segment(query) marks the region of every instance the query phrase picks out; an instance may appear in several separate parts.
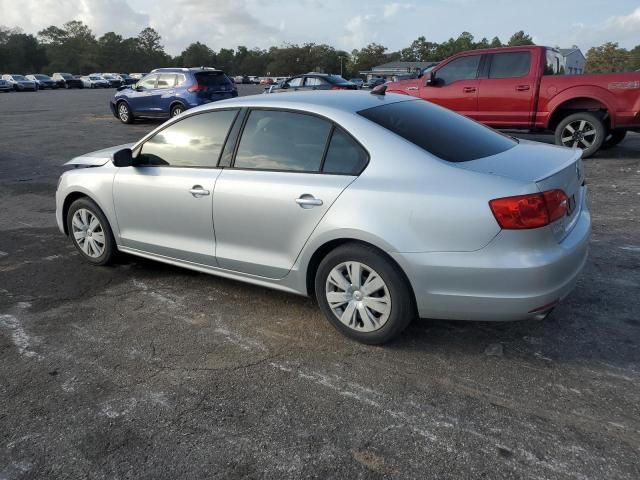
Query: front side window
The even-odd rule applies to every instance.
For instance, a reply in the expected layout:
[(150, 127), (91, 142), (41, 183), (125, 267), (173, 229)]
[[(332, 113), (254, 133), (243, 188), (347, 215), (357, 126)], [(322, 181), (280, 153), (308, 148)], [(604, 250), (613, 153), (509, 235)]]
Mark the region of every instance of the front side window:
[(350, 175), (359, 175), (367, 164), (368, 158), (366, 151), (354, 140), (350, 136), (340, 129), (336, 128), (333, 133), (326, 156), (323, 167), (323, 173)]
[(472, 56), (466, 56), (454, 60), (445, 65), (436, 72), (436, 76), (441, 84), (446, 85), (456, 82), (456, 81), (476, 79), (481, 57), (480, 55), (474, 55)]
[(250, 113), (245, 126), (236, 156), (234, 166), (237, 168), (310, 172), (319, 172), (326, 144), (331, 128), (331, 124), (323, 119), (310, 115), (289, 112), (265, 110), (255, 110)]
[(359, 114), (423, 149), (433, 155), (443, 160), (451, 162), (463, 162), (498, 154), (517, 146), (517, 141), (452, 111), (428, 102), (420, 100), (409, 100), (371, 108), (358, 112)]
[(529, 74), (531, 60), (531, 56), (530, 52), (512, 52), (508, 53), (499, 53), (492, 56), (491, 64), (488, 78), (497, 79), (523, 77)]
[(216, 167), (228, 132), (237, 114), (237, 110), (223, 110), (193, 115), (177, 122), (162, 130), (144, 143), (136, 160), (136, 165), (144, 166), (198, 167), (207, 168)]
[(154, 89), (156, 84), (157, 75), (153, 74), (154, 75), (149, 75), (145, 77), (139, 82), (138, 86), (139, 86), (145, 89)]

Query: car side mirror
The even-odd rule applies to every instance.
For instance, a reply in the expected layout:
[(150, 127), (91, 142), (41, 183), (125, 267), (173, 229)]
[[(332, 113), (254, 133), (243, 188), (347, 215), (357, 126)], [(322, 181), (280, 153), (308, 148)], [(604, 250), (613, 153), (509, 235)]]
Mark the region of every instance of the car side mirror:
[(288, 89), (290, 87), (289, 84), (285, 83), (283, 83), (280, 88), (284, 89)]
[(144, 87), (140, 86), (142, 85), (135, 85), (135, 90), (138, 92), (140, 92), (144, 90)]
[(125, 167), (129, 167), (133, 165), (133, 154), (131, 148), (126, 148), (113, 153), (113, 163), (115, 166), (120, 168)]
[(429, 78), (426, 83), (426, 85), (431, 86), (436, 86), (438, 85), (438, 81), (436, 77), (436, 72), (432, 71), (430, 74)]
[(125, 86), (127, 85), (122, 85), (116, 89), (118, 90), (116, 91), (121, 91), (129, 87)]

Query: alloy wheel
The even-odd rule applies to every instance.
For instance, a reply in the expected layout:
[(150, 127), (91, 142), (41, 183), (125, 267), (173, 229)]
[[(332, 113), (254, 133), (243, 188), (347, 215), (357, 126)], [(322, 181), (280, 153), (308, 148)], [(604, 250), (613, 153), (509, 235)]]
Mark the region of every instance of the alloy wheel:
[(123, 103), (121, 103), (118, 108), (118, 115), (122, 122), (127, 122), (129, 118), (129, 111), (127, 106)]
[(174, 107), (174, 109), (172, 111), (172, 115), (175, 116), (176, 116), (182, 113), (183, 111), (182, 107), (176, 106), (178, 107)]
[(333, 314), (345, 325), (354, 330), (361, 332), (372, 332), (382, 328), (389, 318), (391, 311), (391, 297), (387, 286), (382, 278), (375, 270), (360, 262), (353, 261), (342, 263), (333, 268), (327, 278), (325, 288), (326, 300)]
[(597, 133), (595, 126), (586, 120), (577, 120), (568, 124), (567, 124), (562, 133), (561, 141), (564, 146), (575, 148), (588, 149), (593, 145), (596, 139)]
[(97, 216), (89, 210), (84, 208), (80, 208), (74, 214), (72, 218), (72, 226), (74, 239), (81, 250), (88, 256), (92, 258), (97, 258), (103, 255), (105, 248), (105, 232)]

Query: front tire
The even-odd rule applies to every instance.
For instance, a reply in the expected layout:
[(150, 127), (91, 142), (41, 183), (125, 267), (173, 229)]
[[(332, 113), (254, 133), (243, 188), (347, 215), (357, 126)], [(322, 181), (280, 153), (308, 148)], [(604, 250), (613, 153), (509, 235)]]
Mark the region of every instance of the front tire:
[(99, 207), (91, 200), (85, 197), (74, 201), (68, 211), (66, 221), (69, 235), (76, 248), (85, 260), (95, 265), (106, 265), (112, 262), (116, 254), (117, 250), (113, 234), (107, 219)]
[(118, 116), (121, 122), (125, 124), (130, 124), (133, 122), (134, 118), (130, 108), (126, 102), (122, 101), (116, 104), (116, 108)]
[(555, 144), (571, 148), (579, 148), (583, 150), (582, 158), (587, 158), (596, 153), (600, 148), (605, 140), (606, 132), (605, 125), (599, 117), (589, 112), (579, 112), (568, 116), (561, 121), (556, 128), (555, 133)]
[(416, 316), (416, 312), (411, 288), (399, 267), (379, 251), (372, 247), (355, 243), (347, 243), (330, 252), (320, 263), (315, 277), (315, 294), (321, 310), (333, 326), (344, 335), (365, 344), (382, 344), (388, 342), (401, 333)]

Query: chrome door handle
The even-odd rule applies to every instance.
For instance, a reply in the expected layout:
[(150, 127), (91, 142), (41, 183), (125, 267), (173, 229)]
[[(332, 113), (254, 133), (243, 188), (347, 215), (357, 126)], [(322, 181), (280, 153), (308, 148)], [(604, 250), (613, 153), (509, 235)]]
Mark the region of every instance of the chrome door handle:
[(307, 194), (303, 194), (298, 198), (294, 201), (302, 208), (311, 208), (315, 206), (319, 206), (323, 205), (323, 201), (320, 199), (316, 199), (313, 195)]
[(197, 198), (202, 196), (206, 196), (210, 195), (210, 191), (206, 189), (199, 185), (194, 185), (189, 191), (193, 196), (193, 197)]

